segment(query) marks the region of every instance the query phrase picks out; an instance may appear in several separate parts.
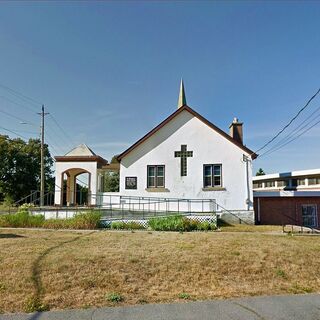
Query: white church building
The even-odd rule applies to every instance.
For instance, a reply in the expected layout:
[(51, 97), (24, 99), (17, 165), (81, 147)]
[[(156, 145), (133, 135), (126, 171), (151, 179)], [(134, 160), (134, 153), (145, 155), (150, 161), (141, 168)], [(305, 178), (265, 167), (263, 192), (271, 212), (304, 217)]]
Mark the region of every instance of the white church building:
[[(235, 213), (245, 214), (253, 217), (252, 161), (257, 155), (243, 144), (243, 125), (235, 117), (229, 127), (229, 134), (219, 128), (187, 105), (183, 83), (181, 81), (178, 108), (171, 115), (117, 157), (119, 164), (110, 164), (83, 144), (65, 155), (56, 157), (56, 180), (55, 205), (60, 206), (65, 202), (69, 205), (76, 205), (76, 176), (84, 172), (89, 173), (89, 189), (88, 204), (92, 206), (98, 205), (106, 206), (116, 198), (131, 199), (151, 198), (174, 199), (213, 200), (220, 207)], [(102, 186), (103, 173), (107, 170), (120, 170), (119, 193), (103, 193)], [(64, 177), (66, 177), (67, 193), (64, 201), (62, 194)]]

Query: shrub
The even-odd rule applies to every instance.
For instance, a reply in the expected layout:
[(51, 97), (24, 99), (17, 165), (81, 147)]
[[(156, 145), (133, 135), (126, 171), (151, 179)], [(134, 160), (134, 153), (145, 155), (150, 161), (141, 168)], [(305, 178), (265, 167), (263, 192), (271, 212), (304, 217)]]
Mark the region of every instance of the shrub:
[(200, 222), (196, 220), (187, 218), (179, 215), (175, 215), (177, 216), (173, 216), (161, 218), (153, 218), (149, 220), (149, 224), (150, 228), (156, 231), (191, 231), (198, 230), (202, 231), (215, 230), (217, 226), (213, 223), (209, 222)]
[(148, 224), (153, 230), (158, 231), (187, 231), (184, 229), (188, 228), (188, 222), (183, 220), (185, 219), (181, 216), (177, 215), (168, 217), (160, 218), (154, 218), (150, 219)]
[(100, 227), (100, 221), (101, 215), (99, 212), (93, 211), (82, 213), (76, 214), (73, 218), (67, 219), (51, 219), (45, 220), (44, 215), (33, 215), (29, 213), (27, 207), (20, 207), (18, 213), (12, 214), (0, 215), (0, 227), (41, 227), (51, 229), (95, 229)]
[(42, 226), (43, 228), (52, 229), (72, 229), (71, 225), (71, 221), (73, 218), (69, 219), (51, 219), (45, 220)]
[(113, 302), (117, 303), (122, 301), (124, 300), (122, 296), (118, 293), (110, 293), (106, 295), (107, 300)]
[(92, 211), (80, 213), (75, 215), (71, 220), (71, 227), (74, 229), (95, 229), (99, 227), (100, 223), (101, 216), (100, 212), (99, 212), (92, 210)]
[(217, 229), (216, 224), (211, 222), (205, 221), (203, 222), (199, 222), (199, 224), (197, 226), (197, 230), (202, 231), (216, 230)]
[(111, 223), (111, 229), (122, 230), (135, 230), (144, 229), (146, 228), (142, 225), (136, 222), (132, 221), (128, 222), (119, 221), (115, 221)]
[(93, 210), (92, 211), (80, 213), (76, 214), (74, 217), (67, 219), (49, 219), (44, 221), (43, 226), (44, 228), (55, 229), (96, 229), (100, 227), (100, 223), (101, 215), (100, 213)]
[(29, 213), (27, 208), (19, 208), (18, 212), (14, 214), (9, 214), (1, 215), (0, 218), (0, 226), (3, 227), (17, 227), (15, 228), (22, 227), (41, 227), (44, 221), (44, 216), (42, 215), (32, 215)]

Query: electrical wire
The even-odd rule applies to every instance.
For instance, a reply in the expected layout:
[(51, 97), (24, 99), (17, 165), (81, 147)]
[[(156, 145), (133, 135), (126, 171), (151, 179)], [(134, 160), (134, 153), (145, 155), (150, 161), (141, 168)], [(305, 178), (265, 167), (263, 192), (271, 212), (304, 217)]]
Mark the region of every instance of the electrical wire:
[(257, 153), (265, 148), (271, 143), (282, 133), (291, 125), (294, 120), (296, 120), (299, 115), (305, 110), (315, 97), (319, 94), (320, 90), (320, 87), (317, 91), (307, 102), (298, 112), (294, 117), (290, 119), (290, 120), (277, 134), (260, 148), (255, 151), (254, 153), (258, 154)]
[(5, 96), (1, 95), (0, 94), (0, 98), (1, 98), (9, 102), (21, 107), (25, 109), (27, 109), (33, 113), (37, 112), (36, 111), (36, 109), (34, 109), (26, 105), (21, 104)]
[[(316, 113), (320, 110), (320, 106), (313, 112), (303, 121), (287, 135), (276, 144), (266, 151), (259, 156), (261, 156), (266, 155), (264, 154), (268, 153), (279, 146), (285, 143), (297, 134), (298, 134), (305, 128), (310, 124), (320, 117), (320, 112), (317, 116)], [(310, 118), (311, 120), (307, 122)], [(307, 123), (304, 125), (302, 124)]]
[(14, 134), (21, 138), (25, 139), (26, 140), (30, 139), (28, 138), (27, 138), (14, 131), (10, 129), (5, 128), (1, 126), (0, 125), (0, 129), (2, 129), (9, 132)]
[(301, 133), (296, 136), (290, 140), (283, 144), (277, 148), (270, 151), (271, 152), (266, 152), (265, 154), (261, 155), (261, 157), (264, 156), (268, 155), (276, 151), (277, 151), (293, 141), (297, 139), (307, 132), (309, 131), (318, 124), (320, 123), (320, 120), (318, 121), (309, 127)]
[(57, 126), (73, 144), (74, 145), (73, 139), (71, 137), (57, 121), (54, 116), (50, 113), (49, 116)]
[(12, 94), (13, 95), (23, 100), (27, 101), (27, 102), (36, 106), (38, 106), (44, 104), (39, 101), (24, 94), (23, 94), (20, 92), (7, 86), (0, 83), (0, 87), (4, 88), (6, 90)]
[(0, 112), (7, 115), (8, 116), (17, 120), (18, 120), (24, 124), (29, 124), (35, 126), (36, 126), (35, 124), (26, 120), (16, 116), (13, 114), (0, 109)]
[[(0, 83), (0, 87), (6, 89), (9, 93), (22, 100), (25, 102), (31, 103), (33, 105), (38, 107), (43, 104), (39, 101), (37, 100), (19, 92)], [(74, 144), (69, 136), (64, 129), (58, 122), (52, 114), (50, 115), (53, 121), (59, 130), (57, 130), (57, 132), (62, 133), (62, 137), (66, 137), (65, 141), (69, 144), (71, 150), (74, 146)], [(17, 102), (5, 96), (0, 95), (0, 99), (1, 98), (7, 101), (25, 109), (27, 109), (33, 113), (37, 110), (35, 109)], [(25, 122), (28, 124), (34, 124), (21, 118), (0, 109), (0, 113), (1, 112), (16, 119), (20, 121)], [(52, 127), (51, 128), (53, 131)]]

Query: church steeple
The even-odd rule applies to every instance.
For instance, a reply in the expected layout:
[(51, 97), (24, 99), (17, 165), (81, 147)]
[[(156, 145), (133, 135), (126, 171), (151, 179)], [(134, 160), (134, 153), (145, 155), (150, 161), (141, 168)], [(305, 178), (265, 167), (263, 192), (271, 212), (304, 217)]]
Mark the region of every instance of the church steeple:
[(177, 104), (178, 109), (184, 105), (186, 105), (187, 104), (186, 99), (184, 87), (183, 79), (181, 79), (180, 87), (180, 91), (178, 101), (178, 106)]

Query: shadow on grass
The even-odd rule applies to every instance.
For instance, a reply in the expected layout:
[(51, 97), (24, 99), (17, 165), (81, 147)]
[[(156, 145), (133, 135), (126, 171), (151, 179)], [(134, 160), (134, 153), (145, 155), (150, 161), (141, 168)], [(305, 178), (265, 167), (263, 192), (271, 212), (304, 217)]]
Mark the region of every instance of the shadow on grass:
[(42, 252), (34, 262), (32, 266), (32, 276), (31, 278), (33, 282), (35, 290), (35, 294), (32, 296), (32, 300), (29, 301), (29, 306), (27, 306), (28, 312), (36, 311), (36, 313), (32, 314), (28, 320), (34, 320), (38, 319), (43, 311), (48, 311), (48, 306), (42, 303), (42, 300), (44, 291), (43, 284), (41, 278), (41, 262), (54, 250), (63, 246), (77, 241), (81, 238), (88, 236), (94, 233), (94, 232), (87, 233), (89, 234), (80, 235), (70, 240), (62, 242), (45, 250), (46, 251)]
[(217, 226), (220, 227), (233, 227), (234, 225), (229, 223), (225, 221), (220, 218), (217, 218)]
[(0, 238), (25, 238), (25, 236), (14, 234), (8, 233), (10, 234), (0, 233)]

